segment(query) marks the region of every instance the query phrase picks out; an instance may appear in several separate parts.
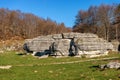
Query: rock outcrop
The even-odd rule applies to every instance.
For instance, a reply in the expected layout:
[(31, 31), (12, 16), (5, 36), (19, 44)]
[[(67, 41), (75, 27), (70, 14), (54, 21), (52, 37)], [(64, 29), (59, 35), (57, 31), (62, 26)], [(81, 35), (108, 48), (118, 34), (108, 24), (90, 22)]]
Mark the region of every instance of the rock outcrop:
[(107, 53), (107, 50), (111, 50), (113, 49), (113, 45), (105, 40), (101, 38), (100, 39), (97, 35), (90, 33), (64, 33), (60, 34), (56, 34), (45, 36), (40, 36), (36, 38), (30, 39), (28, 39), (25, 41), (24, 48), (27, 52), (39, 52), (43, 54), (43, 52), (46, 56), (47, 54), (51, 55), (68, 56), (72, 56), (79, 55), (77, 56), (86, 55), (93, 55), (93, 53), (96, 57), (96, 55), (105, 54)]

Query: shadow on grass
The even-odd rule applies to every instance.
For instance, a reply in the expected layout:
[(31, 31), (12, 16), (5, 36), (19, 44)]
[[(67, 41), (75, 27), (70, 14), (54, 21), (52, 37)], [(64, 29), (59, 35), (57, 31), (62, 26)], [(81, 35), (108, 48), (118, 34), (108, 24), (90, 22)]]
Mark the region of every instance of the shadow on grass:
[(26, 53), (17, 53), (16, 55), (20, 56), (27, 55)]
[(88, 67), (92, 69), (92, 71), (100, 70), (100, 66), (98, 65), (95, 65)]

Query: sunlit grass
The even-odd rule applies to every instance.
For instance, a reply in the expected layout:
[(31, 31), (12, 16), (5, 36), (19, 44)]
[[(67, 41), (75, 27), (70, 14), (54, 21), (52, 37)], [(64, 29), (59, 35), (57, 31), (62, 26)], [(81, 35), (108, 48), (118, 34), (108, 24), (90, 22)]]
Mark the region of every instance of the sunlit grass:
[[(91, 66), (95, 66), (97, 65), (106, 63), (110, 61), (111, 60), (104, 60), (96, 61), (98, 60), (90, 61), (80, 62), (64, 64), (51, 64), (54, 63), (65, 62), (76, 61), (89, 60), (85, 58), (67, 57), (68, 58), (56, 58), (48, 57), (50, 58), (41, 59), (34, 57), (30, 55), (18, 55), (18, 53), (14, 52), (5, 52), (7, 53), (0, 54), (0, 65), (12, 65), (12, 68), (5, 70), (7, 69), (0, 69), (0, 80), (111, 80), (119, 80), (120, 71), (118, 70), (113, 69), (109, 69), (102, 71), (101, 71), (97, 68)], [(112, 54), (108, 56), (105, 57), (120, 57), (120, 55), (118, 54)], [(99, 58), (104, 58), (102, 57), (101, 57)], [(97, 57), (96, 59), (98, 59)], [(45, 64), (47, 65), (44, 65)]]

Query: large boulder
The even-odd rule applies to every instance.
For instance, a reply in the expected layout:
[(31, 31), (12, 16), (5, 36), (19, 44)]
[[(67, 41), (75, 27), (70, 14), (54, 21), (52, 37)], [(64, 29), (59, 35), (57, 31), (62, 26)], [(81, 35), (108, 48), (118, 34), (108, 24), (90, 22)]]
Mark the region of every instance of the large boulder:
[(70, 41), (70, 39), (59, 39), (61, 40), (57, 40), (53, 43), (52, 48), (53, 46), (53, 51), (54, 51), (56, 55), (60, 55), (67, 56), (69, 55)]
[(100, 38), (77, 38), (79, 39), (75, 39), (77, 40), (75, 41), (79, 49), (79, 50), (86, 51), (94, 51), (98, 50), (105, 51), (111, 49), (112, 50), (113, 49), (113, 45), (110, 43)]
[(113, 45), (105, 40), (101, 38), (100, 39), (97, 35), (90, 33), (64, 33), (60, 34), (56, 34), (45, 36), (40, 36), (36, 38), (31, 39), (27, 39), (25, 42), (24, 48), (27, 52), (31, 51), (29, 52), (41, 52), (42, 54), (44, 53), (59, 55), (65, 56), (72, 55), (81, 55), (85, 54), (86, 56), (86, 54), (90, 55), (103, 54), (105, 53), (106, 55), (107, 50), (113, 50)]
[(54, 42), (54, 38), (53, 40), (52, 36), (48, 35), (50, 36), (40, 36), (36, 38), (32, 39), (28, 39), (24, 42), (26, 43), (23, 45), (27, 47), (25, 48), (28, 53), (28, 51), (37, 52), (42, 52), (49, 51), (49, 49), (50, 45)]

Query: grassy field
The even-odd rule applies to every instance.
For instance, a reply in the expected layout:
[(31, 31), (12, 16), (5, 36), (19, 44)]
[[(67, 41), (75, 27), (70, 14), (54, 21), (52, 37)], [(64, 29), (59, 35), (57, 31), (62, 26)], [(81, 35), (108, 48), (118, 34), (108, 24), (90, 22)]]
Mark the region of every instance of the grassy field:
[[(109, 62), (112, 61), (116, 60), (117, 59), (111, 60), (97, 60), (100, 59), (105, 58), (116, 57), (120, 58), (120, 54), (114, 54), (104, 57), (88, 59), (84, 58), (69, 57), (65, 58), (56, 58), (48, 57), (50, 58), (41, 59), (34, 57), (30, 55), (18, 55), (18, 52), (16, 55), (16, 52), (8, 52), (0, 54), (0, 66), (12, 65), (10, 66), (13, 66), (9, 69), (0, 69), (0, 80), (120, 80), (120, 70), (112, 69), (107, 69), (103, 71), (102, 71), (97, 68), (96, 68), (92, 66), (96, 66), (100, 64), (104, 64)], [(117, 60), (119, 60), (118, 58)], [(90, 60), (92, 61), (89, 61)]]

